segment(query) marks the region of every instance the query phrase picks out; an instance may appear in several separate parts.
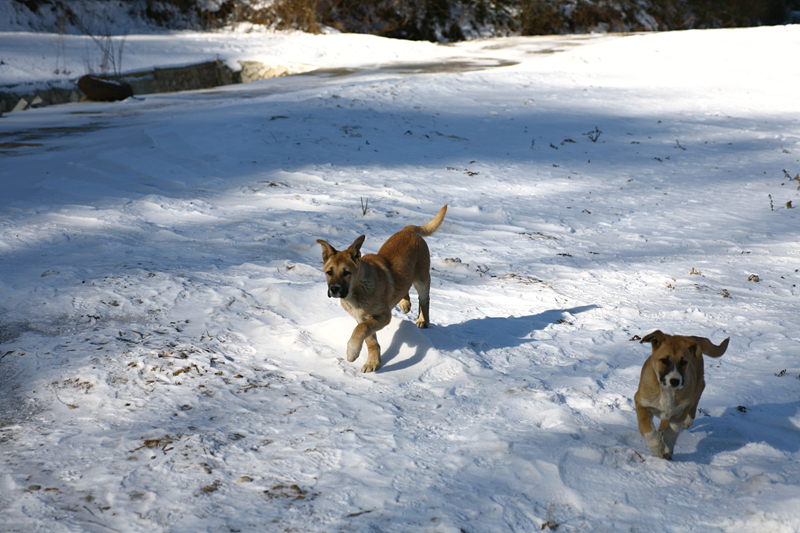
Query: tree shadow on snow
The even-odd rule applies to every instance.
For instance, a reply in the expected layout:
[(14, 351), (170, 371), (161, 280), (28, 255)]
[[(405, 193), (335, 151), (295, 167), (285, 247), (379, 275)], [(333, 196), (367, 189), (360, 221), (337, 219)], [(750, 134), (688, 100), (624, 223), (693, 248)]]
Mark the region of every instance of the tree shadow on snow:
[(687, 431), (700, 431), (706, 433), (692, 453), (686, 454), (678, 454), (680, 459), (700, 463), (709, 463), (716, 454), (740, 450), (750, 444), (762, 443), (782, 452), (797, 453), (800, 449), (800, 441), (797, 437), (798, 429), (797, 420), (800, 415), (800, 401), (785, 403), (760, 404), (751, 407), (743, 406), (730, 407), (719, 417), (706, 417), (699, 413), (694, 425)]
[[(404, 319), (393, 336), (391, 344), (382, 352), (382, 367), (378, 372), (388, 372), (405, 369), (422, 361), (431, 347), (448, 351), (466, 348), (478, 352), (496, 349), (516, 347), (533, 341), (531, 333), (563, 320), (565, 314), (573, 315), (598, 308), (595, 304), (567, 309), (554, 309), (537, 314), (518, 317), (485, 317), (473, 319), (460, 323), (443, 326), (432, 324), (429, 330), (419, 330), (413, 322)], [(398, 356), (403, 345), (407, 345), (415, 350), (413, 356), (391, 365), (387, 364)]]

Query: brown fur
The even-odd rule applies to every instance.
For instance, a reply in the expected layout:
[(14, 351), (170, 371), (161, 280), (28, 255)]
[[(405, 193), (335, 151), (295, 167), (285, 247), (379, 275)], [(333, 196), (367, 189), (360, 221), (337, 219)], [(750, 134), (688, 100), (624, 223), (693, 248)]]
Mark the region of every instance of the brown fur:
[(408, 313), (411, 308), (409, 289), (413, 286), (418, 293), (420, 312), (416, 324), (420, 328), (427, 328), (429, 324), (430, 258), (428, 246), (422, 237), (432, 235), (443, 222), (447, 208), (445, 205), (430, 222), (423, 226), (407, 226), (387, 240), (377, 254), (367, 254), (362, 257), (360, 252), (365, 236), (360, 236), (345, 251), (338, 251), (325, 241), (318, 239), (322, 247), (323, 268), (327, 279), (329, 297), (339, 297), (342, 305), (358, 323), (347, 344), (347, 358), (351, 363), (357, 359), (365, 341), (368, 349), (368, 358), (362, 372), (372, 372), (380, 368), (380, 347), (375, 333), (390, 323), (392, 308), (398, 304), (403, 312)]
[[(716, 358), (724, 354), (728, 346), (729, 338), (716, 347), (709, 339), (699, 337), (671, 336), (658, 330), (642, 338), (641, 343), (650, 342), (652, 346), (652, 353), (643, 366), (638, 390), (634, 397), (638, 420), (639, 429), (647, 445), (656, 456), (667, 459), (672, 459), (674, 447), (680, 430), (689, 428), (693, 423), (700, 398), (705, 386), (703, 354)], [(653, 416), (659, 417), (661, 422), (657, 431), (653, 425)]]

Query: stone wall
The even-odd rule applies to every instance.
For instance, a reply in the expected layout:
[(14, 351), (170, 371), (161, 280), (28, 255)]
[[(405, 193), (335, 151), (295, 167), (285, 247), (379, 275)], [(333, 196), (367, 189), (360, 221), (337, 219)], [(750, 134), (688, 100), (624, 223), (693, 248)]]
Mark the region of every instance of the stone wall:
[(39, 84), (25, 84), (11, 87), (0, 87), (0, 115), (4, 112), (9, 112), (63, 103), (79, 101), (82, 95), (81, 91), (76, 87), (60, 87), (47, 85), (43, 87)]
[(183, 91), (209, 88), (237, 83), (241, 83), (241, 77), (239, 72), (235, 72), (219, 61), (211, 61), (203, 63), (184, 67), (166, 68), (162, 69), (157, 68), (152, 71), (122, 75), (119, 80), (126, 82), (132, 86), (135, 95)]
[[(167, 68), (123, 75), (119, 79), (131, 85), (135, 95), (203, 89), (304, 72), (312, 68), (302, 65), (268, 65), (253, 61), (239, 61), (243, 70), (233, 71), (219, 60), (183, 67)], [(29, 84), (0, 87), (0, 113), (16, 111), (56, 104), (79, 101), (85, 95), (77, 88), (76, 79), (71, 85)]]

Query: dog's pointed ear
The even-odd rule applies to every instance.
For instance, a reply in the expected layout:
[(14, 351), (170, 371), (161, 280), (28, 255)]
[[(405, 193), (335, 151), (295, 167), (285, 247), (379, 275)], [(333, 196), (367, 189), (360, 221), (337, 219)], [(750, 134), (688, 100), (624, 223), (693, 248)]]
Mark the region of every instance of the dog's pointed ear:
[(657, 330), (645, 336), (640, 342), (641, 343), (650, 342), (654, 350), (660, 346), (664, 342), (665, 338), (665, 334), (660, 331), (661, 330)]
[(361, 235), (361, 236), (357, 238), (349, 248), (348, 251), (350, 252), (351, 258), (354, 263), (358, 263), (361, 257), (361, 247), (365, 239), (365, 235)]
[(327, 242), (321, 239), (317, 239), (317, 241), (322, 247), (322, 252), (323, 264), (332, 256), (337, 253), (334, 247)]
[(697, 360), (702, 361), (703, 350), (700, 344), (696, 343), (689, 344), (688, 350)]

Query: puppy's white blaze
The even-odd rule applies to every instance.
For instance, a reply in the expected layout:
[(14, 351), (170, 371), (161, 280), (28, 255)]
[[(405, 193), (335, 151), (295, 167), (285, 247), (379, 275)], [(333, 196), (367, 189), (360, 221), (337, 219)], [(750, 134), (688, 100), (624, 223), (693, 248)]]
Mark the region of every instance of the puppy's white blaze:
[[(671, 388), (675, 389), (679, 389), (683, 387), (683, 379), (680, 373), (675, 369), (666, 374), (662, 379), (662, 385)], [(678, 385), (673, 387), (670, 383), (672, 379), (678, 379)]]

